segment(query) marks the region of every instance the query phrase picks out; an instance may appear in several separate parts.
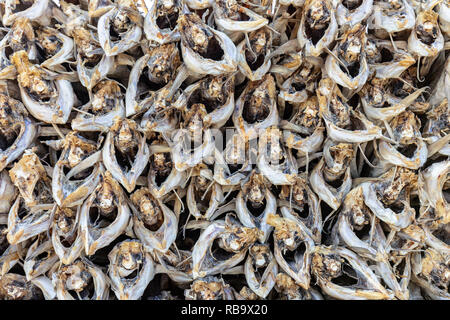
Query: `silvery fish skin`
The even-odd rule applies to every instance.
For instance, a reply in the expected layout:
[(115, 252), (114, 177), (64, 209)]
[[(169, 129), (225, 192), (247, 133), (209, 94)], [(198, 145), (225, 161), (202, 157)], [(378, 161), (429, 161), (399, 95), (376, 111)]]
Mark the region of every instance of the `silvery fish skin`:
[(448, 73), (448, 71), (450, 68), (450, 60), (448, 59), (447, 59), (434, 89), (433, 90), (431, 99), (430, 97), (430, 102), (433, 106), (434, 105), (440, 104), (446, 98), (448, 102), (448, 100), (450, 96), (450, 92), (448, 89), (448, 84), (450, 80)]
[[(131, 213), (124, 194), (118, 182), (112, 178), (111, 173), (107, 171), (101, 173), (101, 179), (98, 185), (86, 199), (81, 206), (80, 217), (80, 229), (84, 242), (85, 251), (86, 255), (91, 256), (98, 250), (107, 246), (127, 228)], [(98, 223), (92, 223), (90, 215), (93, 209), (97, 209), (97, 215), (115, 219), (109, 225), (103, 226), (101, 221)], [(114, 210), (118, 211), (114, 218)]]
[[(335, 141), (342, 142), (361, 143), (380, 138), (382, 136), (382, 132), (381, 128), (377, 126), (370, 121), (361, 113), (352, 109), (345, 101), (345, 99), (338, 87), (330, 84), (330, 78), (321, 79), (317, 93), (321, 115), (325, 123), (329, 137)], [(358, 126), (360, 130), (351, 130)]]
[(281, 86), (280, 96), (283, 100), (288, 101), (292, 103), (301, 103), (305, 101), (309, 98), (315, 98), (309, 95), (314, 92), (317, 85), (317, 81), (320, 80), (321, 74), (321, 67), (323, 63), (322, 59), (318, 58), (314, 59), (312, 57), (308, 57), (302, 62), (301, 67), (296, 70), (289, 78), (285, 80)]
[(0, 214), (7, 214), (15, 198), (16, 192), (8, 173), (6, 171), (2, 171), (0, 175)]
[[(59, 207), (71, 207), (80, 205), (86, 199), (96, 186), (100, 178), (101, 163), (97, 162), (100, 160), (100, 153), (97, 149), (97, 145), (92, 141), (86, 139), (74, 132), (67, 135), (63, 141), (63, 149), (60, 157), (54, 168), (52, 176), (52, 195)], [(65, 169), (71, 169), (67, 174), (64, 173)], [(84, 179), (79, 177), (79, 175), (84, 175)]]
[[(142, 35), (142, 29), (139, 25), (141, 24), (142, 17), (130, 10), (122, 8), (113, 8), (104, 14), (99, 18), (97, 26), (99, 43), (107, 56), (114, 56), (130, 49), (137, 45)], [(119, 36), (118, 40), (111, 39), (110, 28), (115, 28)], [(128, 24), (124, 23), (125, 20), (129, 22)]]
[[(394, 138), (396, 141), (396, 147), (386, 141), (380, 141), (378, 147), (380, 163), (387, 163), (411, 169), (418, 169), (425, 163), (428, 156), (428, 150), (426, 144), (422, 139), (421, 134), (419, 129), (420, 125), (420, 120), (410, 111), (404, 111), (390, 121), (389, 125), (394, 134)], [(412, 155), (406, 156), (399, 151), (400, 149), (407, 148), (412, 145), (416, 145), (416, 149)]]
[[(365, 53), (365, 48), (367, 39), (365, 29), (366, 27), (360, 24), (357, 24), (344, 33), (342, 40), (337, 44), (333, 50), (333, 55), (328, 56), (325, 62), (325, 69), (328, 76), (334, 80), (338, 84), (346, 88), (357, 91), (362, 88), (369, 76), (369, 69)], [(342, 63), (349, 71), (343, 71), (340, 66)], [(335, 57), (339, 58), (340, 62), (339, 63)], [(353, 72), (352, 69), (358, 69)]]
[(174, 130), (175, 130), (178, 123), (174, 110), (170, 108), (170, 104), (176, 101), (180, 94), (177, 92), (172, 96), (170, 96), (172, 82), (169, 82), (168, 84), (147, 98), (143, 100), (141, 104), (136, 108), (139, 110), (145, 110), (150, 105), (146, 112), (143, 114), (140, 126), (145, 132), (159, 132), (163, 134), (168, 134)]
[[(268, 222), (274, 229), (274, 254), (279, 267), (296, 281), (303, 289), (308, 290), (310, 286), (311, 276), (310, 277), (311, 255), (314, 246), (314, 242), (305, 231), (303, 228), (304, 226), (300, 224), (289, 215), (282, 217), (273, 214), (269, 214)], [(287, 251), (292, 251), (295, 257), (295, 263), (289, 263), (284, 256)], [(299, 249), (301, 244), (303, 244), (305, 248), (304, 250)]]
[(448, 1), (445, 1), (439, 4), (439, 22), (441, 31), (448, 37), (449, 37), (450, 33), (450, 5)]
[(280, 122), (280, 126), (283, 130), (283, 136), (286, 147), (297, 150), (302, 155), (306, 155), (313, 154), (319, 151), (324, 140), (324, 133), (325, 129), (323, 125), (323, 122), (320, 116), (318, 99), (314, 96), (297, 105), (295, 112), (289, 120), (283, 120)]
[(99, 0), (92, 0), (94, 1), (89, 1), (88, 11), (89, 15), (89, 17), (93, 17), (93, 18), (102, 16), (104, 14), (114, 7), (114, 1), (109, 0), (105, 1)]
[(105, 131), (112, 126), (115, 118), (121, 118), (125, 116), (125, 108), (123, 98), (123, 94), (117, 82), (108, 80), (102, 80), (92, 89), (93, 96), (90, 102), (80, 108), (81, 110), (72, 121), (71, 126), (73, 130), (82, 131)]
[[(260, 242), (265, 243), (267, 240), (273, 228), (273, 227), (268, 224), (268, 218), (270, 214), (274, 214), (277, 206), (275, 197), (268, 187), (265, 177), (261, 174), (253, 171), (243, 185), (241, 190), (237, 196), (236, 201), (236, 212), (239, 219), (244, 226), (251, 228), (258, 228), (261, 232), (258, 238)], [(252, 211), (256, 210), (260, 212), (259, 216), (255, 216)]]
[(281, 4), (284, 6), (287, 6), (292, 5), (296, 7), (302, 7), (304, 5), (305, 1), (303, 0), (281, 0), (280, 3)]
[[(215, 30), (204, 24), (196, 15), (188, 14), (183, 14), (178, 20), (178, 24), (182, 31), (181, 34), (181, 51), (185, 63), (189, 70), (197, 74), (204, 74), (219, 75), (225, 73), (233, 73), (237, 68), (237, 63), (236, 58), (237, 54), (236, 47), (229, 37), (223, 33)], [(205, 53), (211, 41), (215, 41), (224, 53), (222, 57), (215, 57)], [(191, 29), (198, 33), (198, 37), (192, 38), (187, 32)]]
[(426, 57), (429, 56), (435, 56), (443, 49), (444, 43), (444, 38), (438, 25), (438, 19), (439, 15), (430, 9), (429, 11), (423, 11), (418, 14), (415, 27), (408, 40), (408, 48), (410, 52), (418, 56)]
[[(166, 274), (174, 281), (178, 283), (189, 283), (193, 281), (192, 274), (192, 262), (190, 258), (193, 252), (184, 250), (179, 250), (176, 254), (174, 249), (169, 249), (164, 255), (157, 253), (156, 254), (159, 263), (156, 266), (156, 274), (161, 273)], [(180, 255), (177, 255), (179, 251)]]
[(49, 27), (45, 27), (38, 35), (38, 38), (40, 43), (39, 45), (46, 51), (46, 55), (47, 59), (41, 63), (41, 66), (51, 70), (56, 70), (58, 66), (67, 61), (72, 60), (73, 56), (74, 48), (74, 43), (73, 39), (61, 33), (54, 29)]
[[(36, 205), (40, 202), (47, 201), (47, 202), (52, 201), (51, 196), (45, 189), (49, 190), (51, 186), (51, 182), (44, 168), (37, 155), (27, 148), (19, 161), (15, 163), (14, 167), (9, 171), (9, 175), (13, 184), (15, 185), (28, 207), (32, 207)], [(35, 198), (35, 194), (40, 194), (39, 198)]]
[(250, 138), (254, 138), (258, 130), (262, 130), (278, 124), (278, 112), (276, 106), (276, 95), (275, 82), (273, 76), (267, 73), (261, 80), (249, 82), (244, 90), (236, 102), (235, 109), (232, 119), (237, 130), (246, 137)]
[[(39, 239), (29, 246), (27, 253), (24, 263), (24, 269), (26, 276), (27, 280), (30, 281), (48, 272), (58, 260), (59, 257), (54, 252), (52, 244), (50, 239), (45, 239), (41, 241)], [(42, 254), (47, 254), (43, 259), (38, 257)]]
[(133, 213), (133, 229), (135, 234), (142, 242), (147, 251), (153, 252), (166, 253), (175, 240), (178, 226), (178, 219), (174, 212), (160, 201), (152, 196), (150, 191), (146, 188), (143, 188), (136, 191), (131, 195), (130, 199), (132, 203), (130, 206)]
[(302, 63), (302, 54), (297, 52), (299, 45), (296, 40), (290, 40), (272, 52), (270, 56), (272, 59), (272, 65), (269, 71), (277, 75), (277, 74), (286, 77), (292, 75)]
[(429, 167), (425, 170), (421, 172), (421, 176), (423, 183), (423, 191), (427, 196), (426, 198), (428, 203), (433, 207), (436, 215), (440, 216), (444, 224), (450, 220), (449, 209), (450, 209), (450, 205), (446, 199), (443, 189), (446, 182), (448, 173), (450, 170), (450, 160), (435, 163)]
[[(366, 55), (368, 60), (369, 68), (373, 70), (376, 78), (385, 79), (398, 77), (407, 69), (416, 62), (416, 61), (412, 54), (407, 51), (407, 41), (394, 41), (393, 43), (387, 40), (382, 40), (374, 38), (368, 37), (368, 40), (366, 48)], [(392, 57), (391, 61), (383, 61), (382, 52), (384, 50), (388, 50)]]
[(13, 0), (8, 0), (4, 3), (5, 7), (2, 18), (2, 23), (6, 26), (10, 25), (17, 19), (22, 18), (26, 18), (32, 20), (36, 20), (45, 18), (41, 21), (46, 22), (45, 15), (49, 5), (49, 0), (29, 1), (25, 1), (28, 5), (26, 9), (22, 11), (16, 11), (17, 2)]
[(97, 39), (90, 31), (88, 24), (89, 14), (85, 9), (65, 2), (62, 2), (60, 10), (53, 8), (54, 18), (63, 24), (66, 35), (73, 38), (75, 50), (75, 57), (77, 64), (77, 73), (79, 80), (83, 86), (90, 90), (101, 80), (105, 78), (109, 72), (113, 69), (115, 62), (114, 57), (106, 56)]
[(187, 0), (186, 3), (187, 4), (189, 8), (196, 10), (197, 9), (199, 10), (207, 8), (212, 6), (213, 2), (212, 0)]
[(15, 66), (18, 72), (18, 79), (22, 100), (30, 113), (39, 120), (49, 123), (55, 123), (62, 124), (66, 123), (70, 115), (71, 110), (75, 103), (75, 95), (72, 87), (69, 81), (61, 79), (51, 80), (46, 80), (51, 77), (51, 73), (40, 67), (30, 63), (27, 53), (23, 50), (15, 53), (12, 58), (12, 62)]
[[(222, 186), (234, 186), (240, 184), (252, 170), (249, 152), (251, 151), (247, 140), (238, 134), (234, 134), (226, 145), (223, 153), (216, 149), (214, 153), (215, 158), (214, 169), (214, 174), (213, 176), (214, 180)], [(239, 169), (233, 172), (231, 172), (235, 168)]]
[[(333, 249), (323, 246), (317, 246), (314, 251), (312, 261), (312, 265), (313, 273), (317, 276), (319, 284), (322, 289), (327, 294), (338, 299), (359, 300), (376, 299), (374, 300), (388, 299), (392, 298), (393, 294), (382, 286), (375, 275), (364, 261), (358, 259), (357, 255), (348, 249), (341, 247)], [(347, 263), (352, 268), (358, 271), (356, 276), (365, 280), (365, 288), (356, 288), (337, 285), (330, 281), (341, 273), (342, 263)], [(342, 262), (338, 258), (343, 258)]]
[(450, 77), (448, 0), (95, 0), (91, 1), (41, 0), (3, 0), (0, 9), (0, 300), (265, 300), (449, 300), (449, 233)]
[[(177, 0), (171, 0), (169, 1), (151, 1), (148, 8), (148, 12), (144, 20), (144, 34), (148, 40), (157, 42), (161, 44), (172, 42), (180, 40), (180, 33), (176, 24), (176, 20), (181, 12), (181, 3)], [(163, 15), (166, 19), (162, 19)]]
[(274, 185), (289, 185), (293, 184), (298, 171), (297, 170), (297, 164), (290, 151), (290, 150), (284, 148), (282, 139), (283, 139), (280, 129), (273, 127), (269, 127), (260, 134), (259, 156), (257, 160), (257, 166), (261, 173)]
[[(129, 192), (131, 192), (135, 189), (137, 177), (142, 173), (149, 158), (149, 148), (143, 135), (137, 131), (137, 126), (134, 121), (123, 118), (117, 118), (108, 134), (102, 150), (102, 159), (106, 169), (110, 172), (114, 178), (118, 180), (125, 189)], [(137, 150), (132, 152), (134, 153), (133, 158), (128, 160), (130, 168), (127, 170), (120, 166), (117, 159), (118, 153), (124, 153), (137, 148)]]
[(339, 2), (336, 8), (336, 17), (337, 21), (340, 26), (347, 24), (354, 25), (359, 23), (365, 20), (369, 17), (372, 12), (373, 8), (373, 0), (365, 0), (360, 3), (353, 1), (339, 1)]
[[(409, 204), (409, 191), (411, 184), (417, 183), (417, 177), (411, 169), (403, 168), (391, 168), (381, 177), (389, 177), (392, 179), (392, 183), (374, 182), (376, 183), (365, 182), (361, 184), (365, 203), (378, 218), (388, 224), (394, 229), (403, 229), (410, 225), (414, 219), (415, 211)], [(403, 204), (403, 208), (399, 213), (395, 213), (388, 205), (396, 202), (399, 202)], [(384, 193), (383, 197), (376, 196), (376, 189)], [(398, 193), (403, 190), (406, 192), (400, 196)]]
[[(181, 31), (181, 43), (182, 55), (185, 63), (189, 70), (197, 74), (204, 74), (219, 75), (225, 73), (233, 73), (237, 68), (237, 63), (236, 59), (237, 53), (236, 47), (229, 37), (225, 34), (210, 27), (202, 22), (198, 16), (190, 13), (181, 15), (178, 20), (178, 24)], [(217, 42), (224, 54), (220, 57), (208, 56), (205, 52), (212, 40)], [(195, 37), (188, 33), (190, 29), (195, 30)]]
[[(203, 219), (210, 220), (224, 200), (223, 187), (214, 181), (211, 170), (202, 167), (198, 167), (193, 169), (198, 172), (192, 173), (191, 180), (187, 189), (186, 200), (189, 212), (193, 216), (197, 219)], [(202, 207), (206, 209), (198, 209)]]
[(404, 111), (426, 90), (423, 88), (416, 90), (412, 93), (401, 99), (381, 88), (388, 79), (378, 79), (374, 78), (367, 82), (360, 92), (363, 109), (368, 119), (374, 121), (378, 120), (383, 122), (386, 127), (386, 122), (390, 120)]
[(1, 123), (1, 130), (6, 142), (0, 153), (0, 169), (4, 169), (7, 165), (18, 158), (29, 146), (31, 144), (37, 133), (37, 128), (33, 121), (29, 117), (22, 103), (1, 93), (0, 95), (0, 100), (2, 104), (0, 119)]
[[(14, 52), (22, 50), (26, 51), (30, 59), (36, 59), (38, 54), (38, 47), (35, 43), (39, 43), (31, 21), (26, 18), (18, 18), (13, 24), (9, 30), (5, 35), (1, 41), (3, 48), (11, 48)], [(12, 54), (8, 54), (7, 51), (4, 51), (4, 57), (10, 64), (11, 62)]]
[(112, 70), (114, 66), (114, 58), (106, 55), (102, 55), (100, 61), (93, 68), (89, 68), (85, 66), (85, 62), (79, 53), (77, 56), (77, 68), (78, 76), (81, 82), (86, 88), (91, 89), (101, 80), (105, 78)]
[[(144, 250), (142, 243), (138, 240), (129, 239), (117, 244), (108, 255), (110, 262), (108, 273), (111, 283), (111, 287), (119, 300), (136, 300), (140, 298), (148, 284), (153, 278), (155, 274), (155, 269), (153, 260), (150, 254)], [(132, 279), (123, 278), (136, 270), (139, 274)]]
[[(377, 274), (381, 276), (388, 288), (392, 290), (396, 297), (401, 300), (409, 300), (410, 296), (410, 293), (408, 289), (412, 274), (411, 263), (411, 257), (408, 255), (402, 258), (398, 258), (395, 265), (392, 267), (389, 258), (385, 258), (377, 263)], [(388, 252), (383, 249), (387, 242), (387, 239), (384, 234), (380, 225), (378, 224), (375, 229), (374, 240), (375, 246), (379, 247), (382, 254), (387, 257)], [(402, 261), (404, 266), (398, 266)]]
[(414, 27), (415, 19), (415, 15), (413, 7), (410, 5), (409, 1), (404, 0), (387, 2), (375, 0), (373, 5), (372, 22), (372, 28), (384, 32), (379, 32), (381, 36), (385, 36), (383, 33), (391, 34), (395, 32), (412, 29)]
[(233, 87), (234, 83), (234, 76), (210, 76), (187, 87), (174, 103), (175, 108), (188, 112), (194, 102), (197, 103), (209, 104), (213, 110), (207, 113), (203, 119), (203, 121), (208, 122), (213, 128), (219, 128), (223, 126), (231, 116), (233, 113), (235, 104)]
[(21, 246), (21, 244), (17, 244), (19, 245), (10, 245), (3, 251), (1, 256), (0, 257), (0, 275), (3, 276), (9, 272), (11, 268), (15, 266), (19, 260), (18, 246)]
[[(106, 276), (100, 268), (85, 258), (81, 258), (68, 265), (62, 266), (60, 270), (53, 273), (52, 278), (53, 285), (56, 289), (56, 298), (59, 300), (74, 300), (78, 297), (72, 295), (70, 291), (75, 292), (80, 300), (104, 300), (109, 298), (109, 283)], [(89, 292), (89, 283), (93, 283), (93, 287), (93, 292)]]
[(305, 233), (317, 244), (321, 242), (323, 224), (321, 208), (319, 204), (319, 200), (315, 193), (311, 189), (306, 179), (306, 175), (298, 176), (293, 186), (283, 186), (280, 195), (280, 199), (277, 203), (283, 217), (289, 218), (297, 222)]
[(350, 167), (346, 168), (343, 174), (342, 180), (342, 184), (337, 188), (334, 187), (328, 184), (324, 176), (324, 169), (325, 163), (324, 159), (322, 159), (316, 166), (311, 173), (310, 179), (311, 187), (322, 200), (326, 202), (329, 206), (335, 210), (339, 208), (346, 194), (351, 190), (351, 186), (352, 182), (350, 171)]
[[(450, 296), (446, 290), (447, 286), (445, 278), (448, 271), (448, 261), (446, 262), (447, 258), (437, 251), (431, 248), (428, 248), (425, 257), (421, 257), (419, 253), (414, 253), (412, 257), (412, 265), (413, 275), (412, 280), (425, 291), (425, 293), (433, 299), (440, 300), (448, 300)], [(438, 274), (436, 282), (431, 281), (430, 277), (432, 273)]]
[(10, 209), (8, 216), (7, 238), (9, 243), (13, 245), (22, 242), (48, 230), (50, 223), (50, 213), (52, 205), (39, 205), (27, 215), (22, 218), (19, 214), (25, 205), (23, 198), (18, 196)]
[[(297, 37), (300, 48), (304, 49), (306, 56), (312, 56), (317, 57), (334, 41), (338, 31), (338, 25), (335, 16), (335, 11), (331, 2), (327, 0), (309, 0), (311, 1), (306, 1), (304, 6), (306, 14), (302, 14), (300, 25), (298, 29)], [(313, 24), (318, 35), (314, 35), (315, 39), (309, 36), (307, 31)], [(315, 26), (317, 20), (319, 26)]]
[(70, 264), (80, 257), (84, 248), (83, 239), (81, 232), (79, 228), (80, 206), (73, 208), (62, 208), (55, 206), (52, 213), (53, 219), (51, 222), (51, 239), (55, 252), (58, 256), (60, 261), (64, 264)]
[[(244, 226), (230, 214), (226, 215), (225, 220), (216, 220), (210, 223), (201, 234), (199, 239), (202, 240), (197, 242), (192, 251), (192, 275), (194, 279), (225, 272), (238, 264), (245, 259), (248, 247), (257, 240), (259, 231), (255, 228), (249, 228)], [(228, 257), (219, 258), (214, 256), (215, 252), (212, 248), (214, 241), (218, 241), (221, 248), (229, 253)]]
[(238, 4), (237, 0), (215, 0), (213, 3), (215, 21), (219, 28), (224, 30), (226, 33), (237, 32), (248, 32), (256, 30), (268, 24), (269, 21), (265, 18), (259, 15), (247, 8)]
[[(149, 49), (147, 54), (139, 58), (133, 66), (129, 77), (125, 100), (126, 102), (126, 114), (129, 116), (145, 111), (150, 108), (151, 109), (152, 100), (159, 99), (152, 95), (167, 94), (177, 88), (168, 88), (174, 79), (181, 63), (179, 49), (172, 43), (169, 44), (165, 44)], [(162, 88), (156, 92), (150, 89), (148, 93), (141, 99), (142, 93), (145, 89), (140, 86), (140, 78), (144, 73), (152, 84), (160, 84), (169, 85), (166, 87)], [(171, 95), (168, 99), (174, 99)]]
[[(257, 294), (260, 298), (266, 298), (274, 286), (275, 284), (275, 276), (278, 272), (278, 266), (274, 256), (267, 245), (254, 244), (249, 249), (249, 254), (245, 263), (245, 274), (246, 280), (251, 290)], [(266, 268), (262, 270), (257, 270), (264, 267)]]
[(245, 39), (237, 46), (239, 66), (239, 70), (244, 74), (252, 81), (260, 80), (269, 70), (271, 66), (271, 59), (270, 59), (272, 39), (272, 31), (266, 28), (262, 28), (249, 33), (249, 38), (250, 48), (247, 42)]
[(37, 287), (41, 290), (43, 295), (46, 300), (53, 300), (56, 296), (56, 292), (53, 286), (52, 282), (48, 277), (44, 276), (40, 276), (31, 280), (32, 284)]
[[(186, 181), (186, 172), (177, 170), (171, 160), (171, 148), (165, 143), (159, 145), (160, 141), (156, 141), (155, 143), (149, 146), (150, 156), (150, 165), (148, 177), (148, 187), (151, 193), (157, 198), (161, 198), (175, 189), (180, 185)], [(164, 177), (163, 183), (159, 181), (162, 177)]]
[(190, 168), (191, 170), (198, 165), (201, 166), (203, 161), (213, 156), (215, 144), (215, 139), (211, 125), (211, 117), (208, 117), (208, 112), (205, 104), (201, 103), (195, 103), (188, 109), (182, 110), (182, 115), (183, 121), (180, 129), (170, 133), (170, 142), (172, 145), (172, 157), (175, 167), (179, 171), (185, 171)]

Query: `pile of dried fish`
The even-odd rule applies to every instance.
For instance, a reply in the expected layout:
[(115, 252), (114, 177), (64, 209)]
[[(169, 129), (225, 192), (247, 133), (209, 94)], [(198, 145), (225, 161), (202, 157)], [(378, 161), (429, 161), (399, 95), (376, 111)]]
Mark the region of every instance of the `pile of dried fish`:
[(0, 299), (292, 299), (297, 300), (346, 299), (450, 299), (450, 57), (450, 0), (10, 0), (0, 0)]

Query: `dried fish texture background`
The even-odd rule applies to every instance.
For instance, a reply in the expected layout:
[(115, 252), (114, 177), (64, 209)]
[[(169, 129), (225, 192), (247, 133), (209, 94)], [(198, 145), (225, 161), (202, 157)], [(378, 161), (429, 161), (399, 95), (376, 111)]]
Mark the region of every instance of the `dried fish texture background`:
[(256, 300), (399, 299), (403, 300), (450, 299), (450, 1), (445, 0), (0, 0), (0, 298), (10, 300), (32, 299), (63, 300), (175, 300)]

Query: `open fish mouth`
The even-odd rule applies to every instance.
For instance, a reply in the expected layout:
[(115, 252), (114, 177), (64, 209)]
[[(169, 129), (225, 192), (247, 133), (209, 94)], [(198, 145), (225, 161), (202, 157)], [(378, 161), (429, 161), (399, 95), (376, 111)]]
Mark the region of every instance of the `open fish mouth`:
[(0, 300), (419, 300), (450, 300), (450, 0), (91, 0), (1, 0), (0, 5)]

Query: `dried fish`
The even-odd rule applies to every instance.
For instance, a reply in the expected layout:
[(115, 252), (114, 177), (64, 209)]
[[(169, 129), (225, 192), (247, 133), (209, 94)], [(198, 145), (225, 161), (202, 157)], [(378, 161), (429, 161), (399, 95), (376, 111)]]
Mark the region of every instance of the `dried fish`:
[(215, 0), (213, 3), (215, 23), (226, 32), (250, 32), (261, 28), (268, 24), (269, 21), (246, 7), (239, 4), (237, 0)]
[(125, 118), (116, 118), (106, 138), (105, 144), (102, 150), (102, 158), (106, 168), (112, 175), (128, 192), (132, 192), (135, 188), (137, 179), (141, 174), (145, 168), (150, 156), (149, 149), (144, 136), (138, 132), (137, 125), (133, 120), (129, 120)]
[[(367, 81), (369, 74), (369, 69), (365, 53), (367, 38), (364, 25), (360, 24), (358, 24), (348, 29), (342, 36), (342, 40), (337, 44), (333, 50), (333, 54), (328, 56), (325, 62), (325, 69), (328, 76), (336, 83), (349, 89), (358, 91)], [(344, 68), (341, 67), (342, 64)]]
[(100, 153), (97, 149), (96, 143), (85, 138), (75, 131), (73, 131), (66, 135), (62, 143), (62, 150), (61, 155), (53, 170), (52, 179), (52, 195), (59, 207), (70, 207), (80, 205), (92, 192), (99, 182), (101, 165), (100, 161)]
[(0, 299), (93, 300), (335, 300), (430, 300), (449, 300), (450, 80), (449, 38), (450, 34), (449, 0), (34, 0), (0, 0)]
[(181, 46), (183, 59), (188, 69), (197, 74), (206, 74), (217, 75), (231, 73), (237, 70), (237, 51), (235, 46), (231, 39), (223, 33), (212, 28), (205, 24), (197, 14), (188, 13), (181, 15), (178, 19), (178, 25), (181, 35)]
[(232, 119), (237, 130), (243, 135), (249, 139), (255, 138), (258, 131), (278, 124), (278, 113), (276, 105), (276, 93), (275, 82), (273, 76), (267, 73), (261, 80), (248, 83), (236, 102), (235, 109)]
[(69, 81), (56, 78), (48, 71), (39, 66), (33, 64), (29, 61), (28, 54), (22, 50), (13, 54), (11, 62), (14, 64), (18, 73), (18, 81), (20, 89), (22, 101), (32, 115), (42, 121), (49, 123), (66, 123), (70, 115), (71, 110), (75, 103), (75, 95), (72, 87)]
[(101, 16), (100, 17), (97, 25), (98, 39), (102, 48), (107, 56), (113, 56), (126, 51), (138, 45), (142, 35), (142, 16), (131, 8), (127, 7), (133, 2), (129, 0), (119, 0), (118, 4), (122, 6), (112, 8)]
[(177, 233), (178, 219), (172, 210), (151, 195), (150, 191), (146, 188), (141, 188), (133, 193), (130, 198), (133, 205), (131, 207), (133, 214), (133, 230), (137, 237), (141, 240), (144, 247), (147, 250), (152, 252), (157, 251), (163, 254), (167, 252), (167, 251), (175, 240)]
[(269, 245), (255, 244), (249, 248), (249, 254), (245, 263), (245, 274), (247, 282), (251, 290), (257, 294), (260, 298), (266, 298), (267, 296), (275, 285), (276, 281), (276, 275), (278, 271), (278, 266), (274, 256), (270, 250)]
[[(286, 217), (280, 217), (273, 214), (270, 214), (268, 218), (268, 222), (274, 229), (274, 254), (277, 262), (282, 270), (295, 280), (296, 284), (297, 284), (307, 291), (309, 289), (311, 276), (310, 277), (311, 254), (314, 247), (314, 242), (302, 228), (302, 225), (297, 223), (297, 221), (288, 216)], [(288, 255), (293, 258), (288, 259)]]
[(81, 111), (77, 115), (71, 122), (71, 126), (73, 130), (82, 131), (107, 131), (113, 124), (116, 117), (121, 118), (125, 116), (125, 109), (123, 99), (123, 94), (118, 83), (110, 80), (102, 80), (92, 88), (93, 95), (91, 100), (85, 105), (80, 108)]
[(50, 224), (51, 228), (51, 238), (53, 247), (61, 262), (66, 265), (73, 263), (76, 259), (80, 257), (84, 247), (83, 238), (79, 227), (80, 221), (80, 205), (76, 208), (62, 208), (55, 206), (52, 213), (53, 219)]
[(144, 32), (147, 39), (161, 44), (172, 42), (180, 40), (180, 33), (178, 29), (177, 20), (181, 12), (181, 4), (179, 0), (171, 0), (167, 1), (161, 0), (151, 1), (148, 7), (148, 11), (144, 21)]
[(21, 102), (14, 99), (3, 94), (0, 94), (0, 132), (2, 144), (0, 148), (0, 169), (2, 170), (10, 163), (15, 160), (29, 147), (36, 135), (38, 129), (33, 121), (29, 118), (26, 110)]
[(332, 2), (328, 0), (307, 0), (304, 5), (304, 14), (302, 14), (300, 25), (298, 29), (297, 38), (299, 45), (304, 51), (306, 56), (311, 56), (318, 57), (334, 41), (338, 31), (338, 25), (335, 16), (335, 11)]
[(111, 283), (111, 287), (119, 300), (136, 300), (140, 298), (149, 283), (153, 278), (155, 274), (155, 269), (153, 260), (149, 253), (145, 251), (142, 243), (138, 240), (125, 240), (124, 242), (118, 243), (108, 255), (110, 262), (108, 273)]
[[(53, 285), (56, 289), (56, 295), (59, 300), (74, 300), (78, 298), (80, 300), (101, 300), (108, 299), (109, 295), (109, 284), (106, 276), (99, 267), (95, 265), (84, 257), (83, 259), (79, 259), (72, 263), (61, 267), (59, 271), (53, 273), (52, 278)], [(77, 294), (74, 298), (73, 294)]]
[[(313, 252), (312, 263), (312, 268), (313, 272), (317, 278), (319, 285), (326, 294), (338, 299), (360, 300), (375, 299), (373, 300), (388, 299), (392, 298), (392, 293), (385, 289), (380, 283), (375, 275), (364, 261), (360, 260), (356, 254), (345, 248), (339, 247), (333, 249), (323, 246), (317, 246)], [(342, 276), (345, 276), (357, 280), (353, 285), (346, 286), (334, 283), (333, 280)]]
[(235, 218), (231, 214), (227, 214), (224, 220), (217, 220), (211, 223), (201, 234), (198, 240), (193, 248), (192, 255), (193, 266), (192, 273), (194, 279), (205, 277), (209, 275), (214, 275), (218, 273), (223, 273), (227, 270), (235, 266), (244, 259), (247, 252), (248, 247), (258, 239), (260, 232), (257, 228), (245, 227)]
[(230, 286), (223, 281), (223, 279), (219, 279), (215, 277), (206, 277), (204, 278), (195, 280), (189, 289), (186, 289), (184, 293), (186, 300), (234, 300), (234, 295)]
[[(80, 230), (84, 243), (86, 255), (91, 256), (98, 250), (109, 245), (113, 240), (123, 233), (127, 227), (131, 215), (130, 210), (127, 204), (125, 196), (118, 182), (114, 180), (110, 172), (108, 171), (101, 173), (100, 182), (92, 192), (86, 199), (82, 205), (80, 211)], [(95, 217), (95, 210), (97, 211)]]
[(261, 243), (265, 243), (269, 237), (273, 227), (268, 223), (269, 215), (275, 213), (277, 205), (275, 196), (274, 196), (269, 187), (269, 183), (264, 176), (260, 173), (253, 171), (243, 185), (241, 190), (237, 196), (236, 201), (236, 212), (239, 219), (247, 228), (258, 228), (261, 232), (258, 239)]

